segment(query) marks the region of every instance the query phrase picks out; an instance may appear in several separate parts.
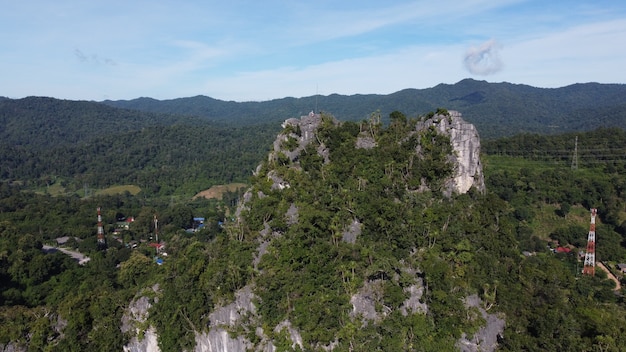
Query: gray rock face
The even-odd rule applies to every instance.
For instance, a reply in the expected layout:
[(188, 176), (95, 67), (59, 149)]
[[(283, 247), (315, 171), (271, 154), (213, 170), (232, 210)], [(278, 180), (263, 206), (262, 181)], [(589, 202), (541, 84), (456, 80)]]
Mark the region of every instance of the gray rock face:
[(447, 182), (447, 191), (445, 192), (448, 196), (454, 193), (464, 194), (473, 186), (480, 192), (485, 192), (484, 176), (480, 159), (480, 139), (477, 131), (474, 125), (463, 120), (461, 113), (454, 111), (449, 111), (449, 116), (443, 115), (436, 115), (429, 119), (418, 123), (416, 129), (419, 131), (433, 126), (440, 134), (449, 136), (453, 150), (455, 154), (452, 159), (455, 165), (455, 172), (453, 178)]
[(369, 136), (370, 135), (365, 135), (362, 133), (357, 139), (356, 144), (357, 145), (355, 145), (357, 149), (371, 149), (377, 146), (377, 144), (373, 137)]
[(465, 303), (466, 307), (477, 308), (482, 317), (486, 322), (485, 326), (481, 327), (474, 335), (471, 339), (463, 332), (462, 338), (457, 341), (456, 346), (461, 352), (488, 352), (495, 351), (498, 346), (498, 336), (503, 333), (505, 326), (505, 320), (500, 318), (495, 314), (488, 314), (486, 310), (482, 307), (482, 301), (476, 294), (465, 298)]
[(287, 329), (289, 335), (292, 342), (292, 346), (291, 346), (294, 351), (297, 345), (302, 350), (304, 350), (302, 337), (298, 330), (292, 327), (290, 320), (285, 320), (280, 323), (275, 327), (274, 331), (278, 333), (282, 331), (283, 329)]
[(405, 300), (400, 308), (402, 315), (406, 316), (410, 314), (421, 313), (426, 314), (428, 311), (428, 306), (420, 301), (424, 292), (424, 288), (420, 277), (417, 284), (404, 288), (404, 292), (409, 294), (409, 298)]
[(376, 309), (377, 304), (382, 306), (383, 292), (383, 286), (384, 282), (381, 280), (375, 280), (371, 281), (366, 281), (361, 289), (355, 294), (351, 298), (350, 302), (353, 306), (353, 310), (350, 314), (351, 318), (355, 319), (359, 317), (364, 325), (369, 321), (373, 321), (375, 323), (381, 320), (388, 312), (379, 313)]
[(255, 297), (250, 286), (246, 286), (235, 293), (235, 301), (225, 306), (216, 309), (209, 315), (210, 327), (227, 326), (235, 326), (245, 314), (250, 313), (254, 314), (256, 312), (256, 308), (252, 302)]
[(272, 181), (271, 191), (272, 190), (282, 190), (286, 188), (290, 188), (290, 184), (283, 179), (283, 178), (279, 176), (273, 170), (267, 173), (268, 180)]
[[(299, 119), (293, 118), (287, 119), (281, 126), (286, 130), (278, 136), (274, 143), (274, 152), (269, 154), (269, 159), (271, 160), (276, 158), (277, 153), (282, 153), (288, 157), (292, 162), (297, 160), (302, 151), (313, 141), (316, 139), (316, 132), (322, 122), (322, 115), (311, 113), (309, 115), (303, 116)], [(317, 153), (324, 158), (325, 162), (328, 162), (328, 150), (321, 144), (317, 149)], [(291, 139), (298, 144), (293, 148), (287, 149), (283, 145)], [(333, 120), (333, 123), (338, 124), (338, 121)]]
[(315, 133), (317, 129), (321, 123), (322, 119), (320, 114), (316, 114), (312, 112), (308, 116), (303, 116), (299, 119), (293, 118), (287, 119), (282, 125), (283, 128), (290, 126), (295, 130), (299, 128), (300, 130), (300, 139), (299, 137), (300, 147), (303, 148), (315, 138)]
[(158, 337), (156, 333), (156, 329), (151, 326), (143, 333), (143, 338), (141, 338), (134, 336), (129, 343), (129, 344), (123, 347), (124, 352), (160, 352), (160, 348), (158, 346)]
[(342, 240), (347, 243), (352, 243), (352, 244), (356, 243), (356, 241), (357, 237), (361, 234), (362, 228), (362, 224), (355, 218), (350, 225), (346, 227), (346, 228), (342, 234)]
[(235, 352), (246, 351), (253, 346), (242, 337), (232, 338), (226, 330), (219, 328), (212, 329), (207, 333), (201, 333), (203, 334), (196, 333), (195, 342), (196, 340), (195, 352)]
[(25, 347), (19, 346), (18, 344), (11, 342), (7, 343), (9, 344), (3, 345), (5, 344), (0, 344), (0, 351), (3, 352), (25, 352), (29, 350)]
[[(275, 347), (270, 339), (264, 334), (263, 329), (259, 326), (247, 326), (248, 329), (254, 329), (255, 333), (261, 341), (255, 345), (246, 338), (242, 336), (235, 336), (228, 331), (239, 326), (247, 324), (245, 320), (247, 318), (256, 316), (256, 308), (253, 303), (255, 296), (250, 286), (246, 286), (235, 293), (235, 301), (228, 305), (216, 309), (209, 316), (210, 322), (209, 327), (209, 331), (201, 333), (196, 332), (195, 340), (196, 346), (194, 351), (199, 352), (235, 352), (252, 350), (266, 352), (275, 352)], [(286, 328), (292, 342), (292, 348), (299, 346), (302, 351), (304, 349), (303, 342), (301, 335), (291, 324), (290, 320), (285, 320), (277, 325), (273, 331), (279, 333)]]
[(195, 337), (196, 345), (194, 351), (199, 352), (224, 352), (245, 351), (254, 346), (248, 340), (241, 336), (232, 337), (226, 329), (231, 328), (239, 324), (244, 316), (248, 314), (255, 314), (256, 308), (252, 302), (255, 297), (250, 286), (246, 286), (235, 293), (235, 301), (225, 306), (215, 309), (209, 316), (209, 332), (196, 332)]
[[(144, 327), (146, 321), (148, 317), (150, 307), (152, 306), (151, 299), (145, 295), (141, 295), (130, 303), (123, 316), (121, 330), (123, 333), (135, 331), (129, 343), (122, 348), (126, 352), (159, 352), (158, 342), (157, 337), (156, 330), (153, 326)], [(159, 290), (159, 286), (156, 285), (150, 289), (156, 294)], [(139, 337), (143, 335), (143, 339)]]
[(291, 204), (285, 215), (285, 217), (287, 225), (294, 225), (298, 223), (299, 212), (297, 207), (295, 203), (291, 203)]

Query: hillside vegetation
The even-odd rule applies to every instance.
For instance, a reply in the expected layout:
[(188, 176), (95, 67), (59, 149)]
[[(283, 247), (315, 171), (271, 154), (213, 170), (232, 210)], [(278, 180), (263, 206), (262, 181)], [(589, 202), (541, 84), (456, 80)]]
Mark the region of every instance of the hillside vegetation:
[(190, 196), (213, 185), (234, 182), (246, 182), (253, 169), (264, 156), (278, 127), (263, 124), (254, 128), (223, 126), (196, 118), (117, 109), (93, 102), (74, 102), (45, 98), (26, 98), (18, 100), (0, 99), (0, 180), (21, 183), (31, 188), (47, 191), (53, 186), (56, 193), (87, 195), (96, 190), (124, 184), (140, 187), (143, 196)]
[[(616, 264), (626, 262), (626, 167), (623, 156), (626, 134), (616, 127), (553, 136), (524, 134), (482, 142), (486, 193), (473, 189), (465, 194), (443, 195), (444, 180), (454, 171), (449, 140), (432, 129), (415, 132), (416, 123), (434, 114), (392, 111), (388, 116), (370, 111), (364, 116), (339, 122), (326, 113), (309, 147), (297, 149), (298, 128), (262, 123), (251, 127), (220, 124), (196, 118), (115, 109), (94, 102), (70, 102), (36, 98), (37, 110), (30, 99), (1, 99), (0, 218), (0, 347), (48, 351), (121, 350), (135, 338), (156, 337), (161, 351), (190, 350), (211, 331), (223, 332), (228, 341), (258, 346), (274, 345), (277, 350), (392, 351), (447, 351), (470, 345), (507, 351), (618, 351), (626, 345), (626, 312), (624, 296), (599, 269), (594, 277), (582, 276), (578, 252), (586, 247), (590, 208), (598, 208), (596, 257), (617, 274)], [(236, 181), (249, 185), (245, 195), (239, 186), (223, 194), (223, 199), (192, 198), (197, 192)], [(58, 248), (61, 237), (65, 248), (86, 254), (91, 260), (82, 266), (60, 251), (44, 250), (44, 245)], [(143, 322), (128, 323), (130, 303), (149, 302)], [(96, 209), (101, 207), (107, 247), (99, 248), (96, 241)], [(168, 255), (156, 257), (154, 216), (158, 216), (158, 236)], [(473, 94), (456, 103), (477, 106), (490, 95)], [(585, 94), (585, 84), (549, 94)], [(608, 105), (613, 87), (591, 85), (602, 92)], [(219, 319), (219, 312), (236, 312), (234, 323)], [(514, 91), (538, 92), (534, 87), (503, 85)], [(449, 95), (439, 92), (448, 101), (464, 95), (464, 89)], [(453, 86), (459, 88), (485, 82), (463, 81)], [(571, 107), (586, 110), (584, 96)], [(47, 118), (60, 125), (50, 131), (45, 127)], [(571, 248), (570, 253), (553, 253), (557, 246)], [(133, 217), (127, 231), (117, 224)], [(137, 123), (120, 133), (125, 120)], [(277, 133), (279, 151), (271, 147)], [(357, 147), (366, 136), (368, 147)], [(193, 219), (204, 217), (201, 228)]]

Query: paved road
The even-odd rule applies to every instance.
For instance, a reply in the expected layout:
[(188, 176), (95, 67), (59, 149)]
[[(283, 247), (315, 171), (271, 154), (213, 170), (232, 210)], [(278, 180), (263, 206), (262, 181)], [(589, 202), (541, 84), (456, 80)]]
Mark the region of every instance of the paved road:
[(47, 252), (50, 252), (59, 251), (65, 254), (69, 255), (81, 265), (83, 265), (91, 260), (90, 259), (90, 258), (79, 252), (70, 250), (64, 248), (54, 247), (46, 245), (43, 245), (42, 249)]

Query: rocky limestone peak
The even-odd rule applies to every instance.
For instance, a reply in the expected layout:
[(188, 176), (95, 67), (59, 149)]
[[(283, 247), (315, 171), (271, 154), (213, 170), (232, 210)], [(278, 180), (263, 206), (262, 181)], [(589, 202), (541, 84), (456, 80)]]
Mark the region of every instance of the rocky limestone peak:
[[(443, 192), (448, 197), (455, 193), (460, 194), (466, 193), (473, 187), (481, 193), (485, 191), (485, 185), (480, 156), (480, 139), (477, 130), (474, 125), (464, 120), (461, 113), (457, 111), (447, 111), (443, 109), (416, 124), (414, 132), (419, 132), (433, 127), (438, 133), (449, 138), (453, 152), (450, 159), (454, 166), (454, 173), (452, 177), (446, 180)], [(295, 118), (286, 119), (282, 126), (284, 130), (278, 136), (273, 145), (273, 151), (269, 156), (270, 161), (280, 160), (281, 156), (295, 163), (294, 167), (298, 167), (298, 159), (303, 150), (311, 143), (317, 139), (316, 134), (326, 116), (312, 113), (299, 119)], [(372, 136), (361, 134), (357, 140), (356, 148), (371, 149), (378, 145)], [(269, 174), (273, 183), (273, 189), (282, 189), (290, 185), (276, 175)], [(322, 142), (317, 149), (317, 153), (324, 158), (325, 163), (329, 162), (329, 152)], [(330, 117), (335, 125), (340, 124), (334, 117)]]
[(425, 120), (417, 123), (416, 130), (418, 131), (433, 127), (441, 134), (449, 137), (454, 153), (451, 157), (451, 161), (455, 164), (455, 171), (453, 176), (446, 184), (446, 189), (444, 193), (449, 196), (453, 193), (463, 194), (469, 191), (471, 187), (475, 187), (479, 192), (485, 192), (485, 187), (484, 176), (480, 159), (480, 139), (477, 130), (474, 125), (464, 120), (460, 112), (444, 110)]
[[(284, 130), (277, 138), (274, 143), (274, 151), (269, 156), (270, 161), (276, 158), (278, 153), (282, 153), (288, 157), (292, 162), (296, 161), (301, 152), (313, 141), (316, 139), (316, 133), (323, 121), (324, 117), (330, 117), (335, 125), (340, 123), (332, 117), (311, 112), (309, 115), (301, 116), (300, 119), (292, 118), (285, 120), (282, 126)], [(328, 163), (328, 152), (322, 144), (317, 150), (318, 154), (323, 157)]]
[(155, 295), (159, 293), (160, 289), (158, 284), (141, 293), (133, 299), (124, 313), (122, 319), (121, 331), (124, 333), (129, 333), (132, 337), (128, 344), (123, 347), (124, 352), (159, 352), (157, 331), (155, 327), (151, 325), (146, 325), (149, 314), (149, 310), (154, 302), (159, 300)]

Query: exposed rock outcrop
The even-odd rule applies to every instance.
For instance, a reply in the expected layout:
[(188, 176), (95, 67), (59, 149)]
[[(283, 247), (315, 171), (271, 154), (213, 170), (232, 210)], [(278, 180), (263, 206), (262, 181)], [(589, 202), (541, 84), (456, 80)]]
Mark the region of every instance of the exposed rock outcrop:
[(0, 351), (3, 352), (24, 352), (28, 351), (28, 348), (13, 342), (10, 342), (5, 345), (4, 344), (0, 344)]
[(149, 291), (142, 294), (131, 302), (125, 312), (122, 318), (122, 324), (121, 329), (123, 333), (131, 332), (134, 335), (126, 346), (123, 347), (125, 352), (159, 352), (156, 329), (152, 326), (146, 326), (149, 314), (149, 310), (152, 306), (152, 303), (155, 298), (151, 298), (159, 291), (159, 286), (155, 285)]
[[(276, 160), (280, 153), (289, 158), (292, 162), (296, 161), (302, 152), (312, 141), (316, 140), (316, 133), (322, 122), (322, 117), (320, 114), (310, 113), (309, 115), (303, 116), (299, 119), (293, 118), (288, 119), (281, 125), (284, 129), (283, 133), (279, 134), (273, 145), (274, 147), (273, 151), (269, 156), (269, 160)], [(317, 149), (317, 153), (324, 158), (325, 162), (329, 162), (328, 156), (329, 152), (323, 144), (320, 144)], [(333, 124), (340, 124), (337, 120), (333, 118)]]
[[(415, 127), (415, 131), (417, 132), (433, 127), (438, 133), (449, 137), (453, 153), (449, 158), (454, 166), (454, 175), (445, 182), (444, 194), (449, 196), (454, 193), (461, 194), (466, 193), (473, 187), (480, 192), (484, 192), (485, 188), (484, 178), (480, 156), (480, 140), (477, 130), (474, 125), (464, 120), (460, 112), (444, 110), (424, 120), (418, 122)], [(316, 133), (322, 122), (322, 116), (312, 113), (299, 119), (293, 118), (287, 119), (283, 124), (284, 131), (278, 136), (274, 143), (274, 150), (269, 156), (269, 160), (279, 160), (281, 155), (285, 156), (292, 162), (296, 162), (304, 149), (316, 139)], [(357, 140), (355, 148), (368, 149), (375, 148), (377, 144), (374, 138), (366, 134), (361, 134)], [(290, 185), (275, 174), (267, 174), (272, 182), (272, 189), (284, 189)], [(317, 153), (324, 158), (325, 163), (329, 163), (329, 152), (324, 145), (320, 144), (317, 149)], [(333, 124), (340, 124), (333, 117)]]
[(357, 238), (361, 233), (362, 229), (362, 225), (359, 221), (359, 220), (355, 218), (350, 225), (346, 227), (342, 234), (342, 240), (345, 242), (354, 244), (355, 243), (356, 243)]
[(246, 351), (253, 346), (249, 341), (240, 336), (234, 338), (230, 336), (229, 332), (221, 328), (215, 328), (206, 333), (196, 333), (195, 341), (196, 345), (194, 351), (197, 352), (231, 352)]
[(383, 280), (373, 280), (371, 281), (366, 281), (361, 289), (351, 297), (350, 302), (354, 308), (350, 314), (353, 319), (361, 318), (360, 319), (365, 326), (370, 321), (374, 323), (379, 321), (391, 311), (388, 309), (382, 312), (377, 311), (377, 306), (384, 307), (382, 303), (384, 290), (383, 288), (384, 282)]
[(446, 113), (437, 114), (430, 118), (417, 124), (416, 130), (421, 130), (426, 129), (432, 126), (440, 133), (449, 137), (454, 153), (451, 158), (455, 166), (455, 172), (453, 177), (446, 182), (446, 188), (445, 192), (448, 196), (454, 193), (464, 194), (474, 186), (480, 193), (485, 191), (484, 177), (480, 157), (480, 139), (477, 131), (474, 125), (463, 120), (461, 113), (454, 111), (450, 111)]
[(476, 294), (465, 298), (465, 307), (477, 309), (486, 323), (485, 326), (481, 327), (471, 338), (464, 333), (463, 334), (462, 338), (457, 341), (456, 347), (463, 352), (487, 352), (496, 351), (498, 344), (498, 336), (503, 334), (505, 326), (505, 320), (501, 318), (496, 314), (488, 314), (486, 310), (482, 307), (482, 300)]
[(195, 340), (196, 342), (195, 352), (224, 352), (245, 351), (252, 347), (252, 343), (242, 336), (231, 336), (228, 331), (229, 328), (233, 328), (243, 320), (244, 316), (255, 313), (256, 309), (252, 302), (255, 297), (250, 286), (246, 286), (235, 293), (235, 298), (234, 302), (224, 306), (216, 308), (209, 316), (210, 323), (208, 332), (196, 332)]
[(412, 285), (403, 289), (404, 292), (410, 296), (406, 299), (403, 304), (400, 308), (401, 312), (404, 316), (411, 314), (420, 313), (424, 314), (428, 312), (428, 307), (426, 303), (421, 302), (422, 296), (424, 293), (424, 289), (421, 278), (418, 282), (420, 283)]

